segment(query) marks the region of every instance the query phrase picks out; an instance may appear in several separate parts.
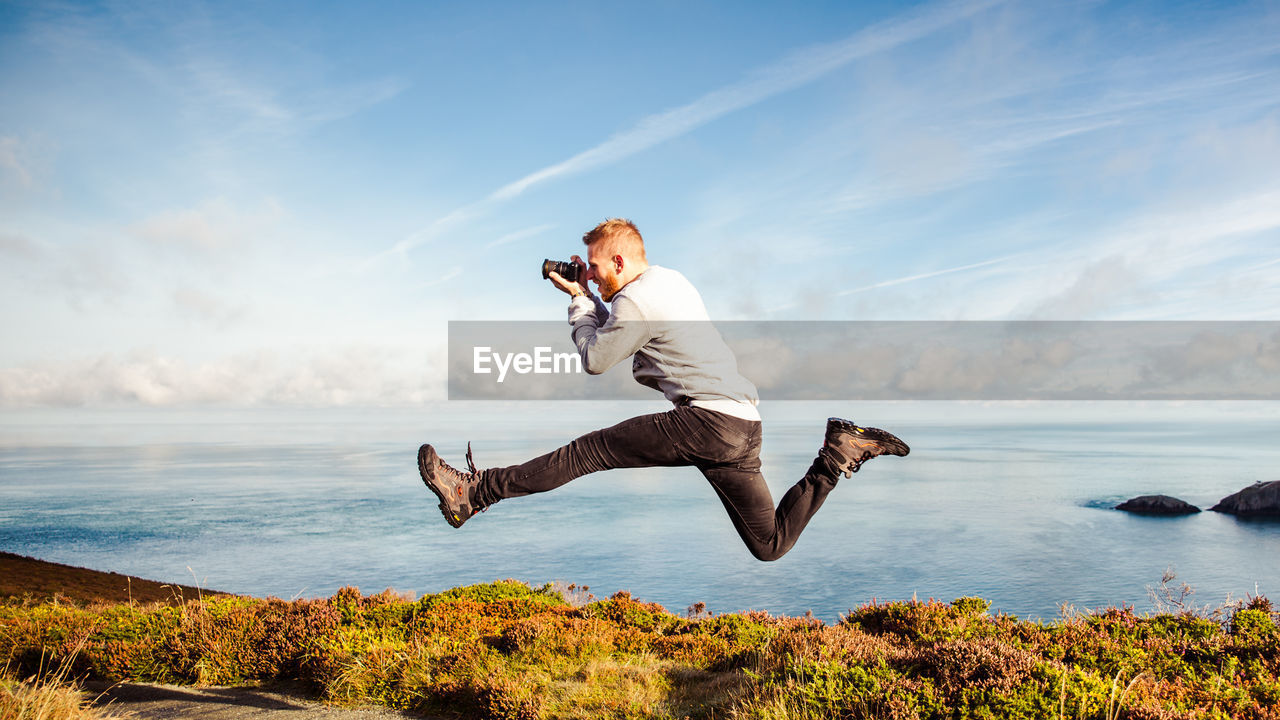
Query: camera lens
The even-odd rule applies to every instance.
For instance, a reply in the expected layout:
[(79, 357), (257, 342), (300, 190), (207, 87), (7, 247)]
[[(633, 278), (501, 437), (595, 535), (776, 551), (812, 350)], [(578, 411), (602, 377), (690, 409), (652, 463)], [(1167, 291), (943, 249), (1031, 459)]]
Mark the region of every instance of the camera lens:
[(549, 280), (549, 274), (553, 271), (558, 273), (566, 280), (570, 282), (576, 282), (578, 279), (579, 267), (576, 263), (563, 261), (557, 261), (546, 259), (542, 265), (542, 277)]

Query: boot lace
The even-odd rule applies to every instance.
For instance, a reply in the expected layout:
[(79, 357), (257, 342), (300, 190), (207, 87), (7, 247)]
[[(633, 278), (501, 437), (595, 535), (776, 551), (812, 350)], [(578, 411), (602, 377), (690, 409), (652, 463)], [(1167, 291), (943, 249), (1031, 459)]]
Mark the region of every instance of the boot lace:
[(869, 450), (864, 449), (858, 456), (850, 458), (845, 458), (844, 448), (836, 448), (825, 444), (820, 450), (819, 454), (825, 453), (833, 459), (833, 464), (837, 466), (842, 470), (846, 469), (851, 473), (857, 473), (862, 463), (876, 455)]
[[(463, 491), (469, 499), (470, 497), (470, 493), (466, 491), (479, 482), (480, 474), (474, 463), (472, 453), (471, 443), (468, 441), (466, 456), (465, 455), (468, 471), (465, 473), (440, 460), (440, 465), (455, 478), (457, 482), (461, 484), (467, 489)], [(473, 514), (486, 511), (488, 506), (476, 508), (472, 506)], [(471, 501), (467, 501), (470, 506)]]

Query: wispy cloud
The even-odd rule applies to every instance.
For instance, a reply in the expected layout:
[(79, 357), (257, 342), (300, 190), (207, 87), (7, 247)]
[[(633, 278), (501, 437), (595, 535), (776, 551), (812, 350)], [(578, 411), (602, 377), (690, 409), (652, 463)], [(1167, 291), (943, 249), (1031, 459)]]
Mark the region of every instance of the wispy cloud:
[(1280, 277), (1275, 270), (1280, 260), (1269, 259), (1274, 243), (1266, 239), (1280, 231), (1280, 187), (1223, 199), (1206, 193), (1202, 197), (1166, 199), (1132, 211), (1120, 219), (1100, 219), (1096, 225), (1066, 235), (1048, 224), (1016, 233), (1042, 235), (1040, 246), (1022, 254), (1018, 272), (972, 288), (969, 300), (978, 303), (997, 297), (1009, 298), (1003, 313), (1021, 319), (1059, 320), (1196, 319), (1212, 320), (1273, 319), (1280, 304)]
[(865, 28), (840, 41), (805, 48), (757, 70), (741, 81), (712, 91), (685, 105), (643, 118), (637, 124), (578, 154), (532, 173), (499, 188), (483, 199), (459, 209), (374, 258), (382, 257), (391, 252), (403, 253), (434, 237), (449, 224), (447, 220), (474, 216), (494, 205), (513, 199), (535, 186), (557, 179), (586, 172), (610, 165), (669, 140), (686, 134), (723, 116), (808, 84), (855, 61), (925, 37), (1001, 3), (1004, 0), (974, 0), (933, 5)]
[(868, 291), (880, 288), (903, 284), (992, 265), (1003, 262), (1013, 256), (1006, 256), (976, 263), (903, 277), (845, 290), (834, 293), (838, 296), (845, 296)]
[(231, 260), (243, 255), (271, 234), (286, 215), (284, 209), (273, 199), (267, 198), (256, 208), (245, 210), (222, 198), (213, 198), (196, 206), (157, 212), (128, 227), (128, 233), (141, 240), (151, 249), (189, 257), (202, 264), (215, 260)]
[(11, 263), (14, 258), (25, 261), (37, 260), (44, 257), (45, 253), (44, 249), (24, 235), (5, 232), (0, 232), (0, 256), (10, 256), (5, 263)]
[(15, 367), (0, 367), (0, 407), (161, 406), (403, 406), (441, 399), (444, 384), (431, 378), (442, 377), (442, 353), (394, 346), (351, 345), (344, 348), (318, 351), (293, 348), (262, 350), (196, 362), (152, 351), (136, 351), (123, 355), (107, 353)]
[(33, 181), (32, 174), (20, 156), (22, 151), (22, 145), (16, 137), (7, 137), (0, 137), (0, 176), (6, 176), (14, 178), (17, 184), (25, 188), (31, 186)]
[(394, 98), (409, 87), (409, 82), (399, 78), (385, 77), (315, 89), (291, 77), (265, 77), (236, 66), (225, 58), (198, 57), (177, 70), (168, 86), (178, 90), (196, 119), (226, 124), (221, 132), (235, 134), (249, 132), (255, 133), (286, 134), (306, 130), (351, 116), (365, 109)]
[(554, 228), (555, 224), (544, 224), (509, 233), (502, 236), (484, 245), (486, 249), (495, 247), (511, 243), (539, 235)]
[[(922, 72), (913, 65), (868, 84), (861, 96), (874, 113), (851, 114), (850, 119), (814, 141), (824, 148), (811, 163), (830, 165), (830, 156), (872, 159), (869, 167), (853, 161), (855, 181), (832, 193), (824, 210), (831, 213), (866, 212), (898, 202), (974, 186), (1017, 171), (1037, 173), (1053, 162), (1061, 178), (1093, 171), (1087, 164), (1092, 156), (1124, 157), (1134, 149), (1184, 138), (1199, 121), (1212, 128), (1277, 107), (1274, 89), (1280, 73), (1267, 59), (1278, 51), (1275, 43), (1240, 39), (1256, 31), (1235, 26), (1216, 28), (1197, 53), (1188, 53), (1184, 43), (1160, 43), (1132, 48), (1121, 59), (1076, 39), (1048, 52), (1040, 49), (1051, 25), (1019, 8), (1010, 7), (1008, 27), (982, 27), (983, 36), (955, 47), (950, 64), (934, 58), (929, 68), (943, 62), (940, 72)], [(928, 162), (910, 162), (921, 146), (929, 149)], [(959, 152), (937, 153), (930, 143), (959, 148)], [(1168, 157), (1168, 148), (1161, 148), (1158, 157)]]
[(418, 287), (423, 288), (431, 287), (439, 285), (461, 276), (463, 272), (463, 268), (459, 266), (454, 266), (439, 276), (421, 283)]
[(493, 202), (486, 199), (460, 207), (401, 240), (389, 248), (367, 258), (356, 266), (359, 271), (367, 271), (388, 258), (396, 257), (404, 259), (409, 251), (448, 231), (482, 215)]
[(206, 59), (187, 64), (185, 71), (195, 87), (201, 89), (200, 97), (208, 110), (210, 106), (222, 108), (257, 122), (275, 124), (294, 120), (297, 113), (282, 102), (278, 92), (266, 86), (261, 78), (250, 80), (218, 63)]
[(226, 329), (243, 318), (248, 312), (248, 308), (242, 305), (234, 305), (213, 294), (188, 286), (183, 286), (174, 290), (172, 297), (174, 305), (183, 317), (206, 322), (220, 329)]
[[(87, 75), (99, 74), (95, 87), (105, 92), (155, 93), (158, 110), (182, 112), (184, 126), (197, 128), (205, 142), (229, 142), (246, 134), (287, 135), (339, 120), (395, 97), (411, 85), (398, 74), (333, 81), (333, 68), (326, 58), (294, 43), (280, 42), (281, 30), (254, 19), (253, 13), (221, 13), (214, 7), (198, 13), (183, 3), (162, 3), (141, 7), (109, 6), (104, 9), (90, 9), (69, 3), (42, 9), (41, 20), (33, 21), (29, 32), (37, 47), (70, 64), (83, 66)], [(142, 26), (148, 28), (145, 41), (126, 40), (128, 30)], [(248, 45), (271, 46), (272, 63), (262, 62), (259, 49), (244, 51)], [(131, 96), (130, 118), (137, 111), (138, 97)], [(226, 34), (240, 39), (244, 44), (223, 42)]]
[(65, 304), (79, 310), (105, 303), (113, 305), (139, 286), (139, 278), (127, 272), (119, 254), (106, 247), (95, 245), (71, 248), (30, 238), (25, 235), (0, 231), (0, 267), (4, 283), (26, 288), (35, 296), (50, 292), (58, 305)]
[[(1273, 317), (1280, 286), (1266, 245), (1278, 230), (1275, 164), (1280, 160), (1275, 35), (1255, 18), (1214, 14), (1215, 27), (1163, 28), (1120, 48), (1081, 32), (1062, 33), (1062, 16), (1048, 18), (1038, 9), (1011, 5), (974, 26), (973, 35), (881, 58), (856, 80), (856, 103), (847, 103), (760, 172), (722, 176), (704, 191), (702, 216), (736, 241), (758, 235), (815, 237), (829, 245), (867, 251), (860, 238), (877, 237), (883, 253), (854, 266), (814, 263), (811, 269), (822, 287), (844, 288), (851, 273), (861, 274), (857, 286), (838, 293), (858, 298), (845, 311), (863, 317), (1054, 317), (1214, 318)], [(1116, 9), (1057, 6), (1087, 28)], [(970, 263), (979, 246), (992, 256), (1019, 250), (1017, 263)], [(765, 311), (783, 313), (799, 306), (793, 291)], [(1025, 215), (1032, 221), (1009, 227), (1010, 215)], [(927, 279), (954, 272), (953, 281), (932, 284)], [(824, 296), (804, 313), (827, 311)], [(1256, 268), (1245, 282), (1224, 278)], [(1189, 51), (1188, 32), (1200, 46)]]

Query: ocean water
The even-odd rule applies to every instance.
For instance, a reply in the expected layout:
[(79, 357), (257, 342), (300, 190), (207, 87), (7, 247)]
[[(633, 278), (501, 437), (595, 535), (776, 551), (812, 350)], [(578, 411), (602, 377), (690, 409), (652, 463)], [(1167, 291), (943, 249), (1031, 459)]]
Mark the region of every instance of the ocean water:
[(1210, 606), (1258, 592), (1280, 598), (1280, 521), (1246, 521), (1210, 511), (1182, 518), (1146, 518), (1111, 510), (1112, 505), (1137, 494), (1168, 493), (1205, 508), (1254, 481), (1280, 480), (1280, 410), (1273, 404), (974, 403), (764, 404), (764, 471), (776, 499), (803, 473), (820, 444), (825, 417), (835, 414), (891, 430), (912, 445), (909, 458), (877, 458), (837, 487), (790, 554), (775, 563), (759, 563), (746, 552), (710, 487), (692, 467), (619, 470), (583, 477), (551, 493), (504, 501), (457, 531), (445, 524), (416, 470), (417, 445), (429, 441), (459, 467), (469, 439), (480, 467), (519, 463), (586, 432), (639, 413), (665, 410), (661, 403), (452, 403), (409, 410), (239, 411), (11, 411), (0, 415), (0, 550), (66, 563), (259, 596), (317, 597), (351, 584), (368, 593), (390, 588), (417, 595), (502, 578), (587, 585), (600, 598), (622, 589), (678, 612), (699, 601), (717, 613), (757, 609), (793, 616), (810, 611), (827, 622), (868, 601), (981, 596), (998, 610), (1030, 618), (1053, 619), (1065, 604), (1080, 610), (1123, 604), (1150, 610), (1149, 589), (1168, 567), (1197, 591), (1192, 602)]

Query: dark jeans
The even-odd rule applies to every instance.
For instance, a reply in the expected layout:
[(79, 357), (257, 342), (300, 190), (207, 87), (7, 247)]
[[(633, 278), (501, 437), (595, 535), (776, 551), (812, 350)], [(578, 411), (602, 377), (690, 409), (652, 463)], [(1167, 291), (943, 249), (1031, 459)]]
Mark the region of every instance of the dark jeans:
[(801, 480), (788, 490), (776, 510), (760, 469), (761, 423), (691, 406), (681, 406), (668, 412), (635, 417), (608, 428), (591, 432), (554, 451), (520, 465), (484, 470), (474, 499), (482, 508), (503, 499), (549, 491), (579, 477), (606, 469), (664, 466), (695, 466), (703, 473), (719, 496), (734, 525), (751, 553), (760, 560), (774, 560), (786, 554), (836, 483), (837, 475), (820, 456)]

